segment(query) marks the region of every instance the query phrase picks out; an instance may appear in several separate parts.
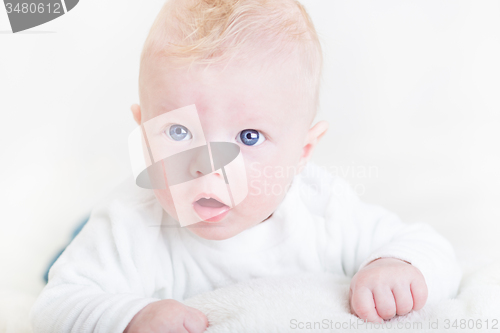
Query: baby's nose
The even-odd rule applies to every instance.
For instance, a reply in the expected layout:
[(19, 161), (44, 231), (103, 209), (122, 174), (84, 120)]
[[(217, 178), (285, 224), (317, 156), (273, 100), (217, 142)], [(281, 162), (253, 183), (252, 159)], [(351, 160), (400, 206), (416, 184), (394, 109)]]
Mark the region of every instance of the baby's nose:
[[(198, 178), (204, 176), (213, 172), (214, 171), (213, 160), (213, 156), (211, 159), (209, 147), (208, 145), (197, 151), (193, 155), (189, 165), (189, 171), (193, 178)], [(219, 170), (213, 173), (220, 176)]]

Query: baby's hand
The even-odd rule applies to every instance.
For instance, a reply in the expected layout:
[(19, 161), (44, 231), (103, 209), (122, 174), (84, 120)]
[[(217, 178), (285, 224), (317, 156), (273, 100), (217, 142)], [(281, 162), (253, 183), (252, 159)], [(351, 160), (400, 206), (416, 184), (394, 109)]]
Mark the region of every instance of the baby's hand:
[(396, 315), (404, 315), (413, 310), (418, 310), (423, 307), (427, 299), (428, 290), (425, 280), (419, 269), (404, 261), (393, 258), (380, 258), (367, 265), (355, 274), (351, 281), (349, 296), (351, 312), (364, 320), (382, 323), (384, 319), (389, 319)]
[(202, 312), (194, 308), (185, 305), (175, 300), (168, 299), (151, 303), (145, 307), (135, 315), (123, 333), (137, 333), (141, 332), (162, 333), (200, 333), (205, 331), (208, 326), (208, 319)]

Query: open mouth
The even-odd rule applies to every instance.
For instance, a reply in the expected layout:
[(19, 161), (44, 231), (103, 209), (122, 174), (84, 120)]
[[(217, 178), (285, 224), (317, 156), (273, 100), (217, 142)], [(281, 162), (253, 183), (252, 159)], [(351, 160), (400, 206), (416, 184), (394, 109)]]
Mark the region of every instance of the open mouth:
[(222, 220), (230, 209), (230, 207), (219, 201), (213, 198), (209, 197), (205, 197), (193, 202), (193, 206), (195, 211), (200, 218), (204, 221), (215, 222)]

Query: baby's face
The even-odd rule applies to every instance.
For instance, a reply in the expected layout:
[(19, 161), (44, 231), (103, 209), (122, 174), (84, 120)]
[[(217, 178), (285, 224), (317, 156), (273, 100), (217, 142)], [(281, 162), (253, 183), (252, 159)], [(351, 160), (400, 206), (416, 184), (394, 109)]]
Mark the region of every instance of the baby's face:
[[(205, 70), (194, 68), (173, 69), (159, 62), (150, 61), (143, 70), (141, 78), (141, 120), (143, 124), (170, 111), (189, 106), (195, 105), (206, 142), (229, 142), (239, 145), (245, 171), (248, 193), (243, 201), (218, 216), (185, 226), (202, 238), (218, 240), (229, 238), (267, 219), (282, 201), (294, 176), (305, 163), (309, 148), (307, 142), (312, 116), (308, 110), (308, 101), (295, 89), (293, 72), (297, 65), (292, 61), (261, 71), (259, 69), (235, 64), (229, 66), (222, 71), (218, 68), (209, 68)], [(162, 207), (171, 215), (177, 217), (171, 188), (153, 190)], [(184, 149), (189, 149), (192, 139), (185, 133), (189, 128), (176, 126), (170, 133), (182, 140)], [(194, 177), (223, 177), (219, 174), (204, 176), (200, 171), (192, 169)]]

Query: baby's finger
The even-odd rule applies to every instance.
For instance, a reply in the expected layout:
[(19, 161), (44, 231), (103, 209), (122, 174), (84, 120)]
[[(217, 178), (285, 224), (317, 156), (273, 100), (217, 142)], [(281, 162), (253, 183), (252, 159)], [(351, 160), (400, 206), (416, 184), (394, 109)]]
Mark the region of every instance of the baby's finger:
[(420, 279), (416, 279), (412, 281), (411, 286), (410, 285), (413, 301), (413, 310), (418, 310), (422, 308), (425, 304), (427, 300), (428, 294), (428, 289), (424, 279), (422, 278)]
[(206, 315), (201, 311), (195, 308), (191, 308), (194, 313), (195, 313), (199, 316), (201, 320), (205, 325), (205, 327), (208, 327), (208, 319)]
[(383, 319), (379, 317), (376, 310), (372, 292), (367, 288), (360, 288), (354, 290), (352, 294), (351, 305), (353, 311), (357, 315), (362, 319), (367, 321), (374, 322), (382, 323)]
[(396, 303), (396, 311), (397, 315), (404, 315), (408, 313), (412, 310), (413, 306), (413, 299), (410, 288), (409, 286), (404, 287), (402, 286), (398, 286), (400, 287), (396, 287), (391, 291), (393, 292)]
[(348, 296), (350, 308), (350, 313), (352, 314), (356, 314), (354, 310), (353, 311), (352, 300), (352, 288), (350, 288), (349, 291), (349, 296)]
[(209, 322), (207, 316), (203, 313), (200, 311), (201, 316), (202, 320), (202, 323), (205, 328), (205, 329), (209, 326)]
[(191, 307), (190, 315), (185, 318), (184, 322), (184, 326), (187, 330), (190, 333), (201, 333), (205, 331), (208, 325), (208, 321), (205, 315), (200, 311), (196, 309), (192, 308)]
[(396, 305), (393, 293), (389, 287), (381, 287), (373, 289), (373, 293), (375, 301), (375, 306), (378, 314), (381, 318), (386, 319), (390, 319), (396, 315)]

